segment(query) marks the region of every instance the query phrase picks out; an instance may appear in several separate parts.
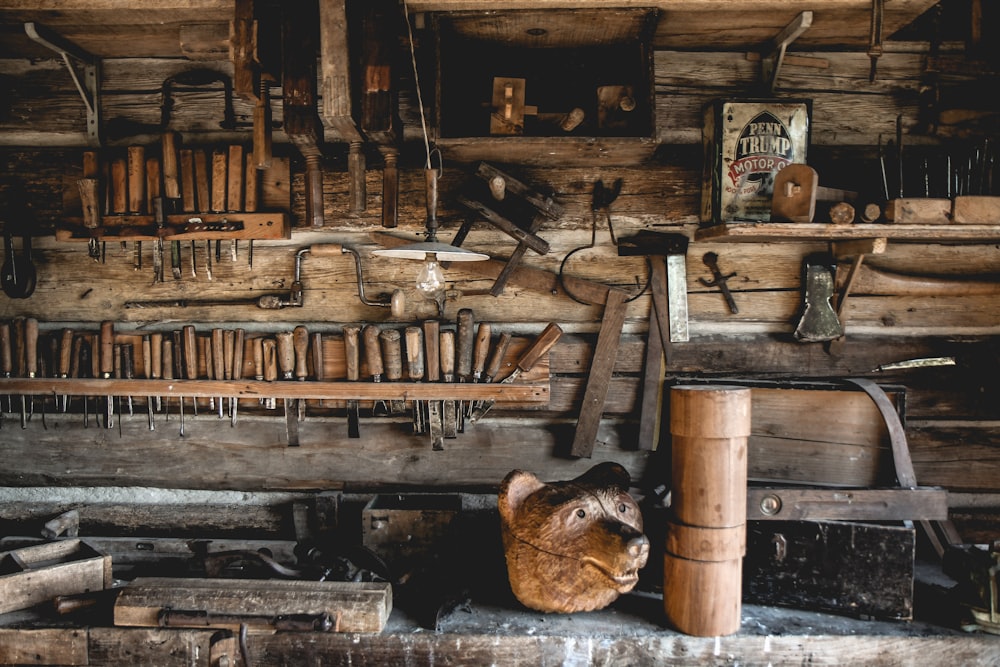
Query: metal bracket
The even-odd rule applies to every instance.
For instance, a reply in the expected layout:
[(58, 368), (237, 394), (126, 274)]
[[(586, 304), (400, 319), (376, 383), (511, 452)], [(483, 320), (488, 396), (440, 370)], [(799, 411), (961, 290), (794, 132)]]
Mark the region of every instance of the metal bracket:
[(769, 91), (774, 92), (776, 85), (776, 81), (782, 66), (787, 47), (791, 43), (807, 30), (811, 26), (813, 18), (813, 11), (803, 11), (776, 36), (773, 42), (774, 48), (769, 54), (762, 56), (761, 62), (763, 82)]
[[(87, 128), (88, 144), (95, 146), (101, 146), (100, 99), (101, 60), (83, 50), (44, 26), (34, 22), (25, 22), (24, 27), (26, 35), (33, 40), (61, 56), (87, 110)], [(83, 76), (82, 81), (70, 59), (71, 57), (83, 64)]]

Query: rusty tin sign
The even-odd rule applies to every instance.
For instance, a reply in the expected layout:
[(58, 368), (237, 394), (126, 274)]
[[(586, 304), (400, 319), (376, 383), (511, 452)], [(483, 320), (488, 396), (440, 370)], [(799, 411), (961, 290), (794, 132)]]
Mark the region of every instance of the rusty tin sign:
[(704, 115), (703, 144), (705, 150), (701, 219), (702, 224), (715, 224), (734, 221), (769, 221), (774, 177), (787, 163), (806, 163), (811, 119), (811, 100), (743, 100), (737, 101), (717, 100), (707, 106)]

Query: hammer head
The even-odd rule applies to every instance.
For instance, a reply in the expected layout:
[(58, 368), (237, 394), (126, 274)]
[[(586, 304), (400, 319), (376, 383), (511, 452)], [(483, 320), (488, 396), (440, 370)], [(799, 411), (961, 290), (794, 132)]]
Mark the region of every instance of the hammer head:
[(645, 230), (641, 230), (636, 235), (618, 240), (618, 256), (656, 256), (685, 255), (688, 248), (689, 239), (684, 234), (676, 233), (664, 233)]

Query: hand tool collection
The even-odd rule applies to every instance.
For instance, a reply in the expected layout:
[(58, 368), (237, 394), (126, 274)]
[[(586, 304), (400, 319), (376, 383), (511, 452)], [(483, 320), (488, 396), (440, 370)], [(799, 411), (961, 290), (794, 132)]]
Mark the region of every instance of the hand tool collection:
[[(39, 412), (45, 429), (45, 413), (82, 414), (85, 428), (93, 421), (104, 429), (118, 428), (121, 437), (125, 422), (138, 411), (152, 432), (160, 415), (164, 421), (177, 414), (180, 437), (185, 435), (186, 415), (212, 415), (236, 425), (240, 402), (257, 400), (265, 412), (277, 408), (276, 396), (283, 396), (288, 446), (299, 445), (299, 422), (305, 419), (308, 405), (346, 409), (348, 437), (359, 437), (360, 402), (370, 403), (372, 417), (411, 418), (414, 435), (429, 435), (434, 449), (443, 449), (444, 438), (455, 438), (467, 424), (481, 419), (498, 400), (534, 400), (527, 391), (511, 393), (506, 387), (488, 391), (474, 386), (506, 376), (501, 382), (509, 386), (546, 355), (563, 331), (553, 322), (530, 344), (511, 346), (512, 334), (503, 331), (491, 347), (493, 328), (488, 322), (475, 323), (471, 309), (462, 309), (454, 325), (432, 320), (394, 330), (376, 325), (343, 326), (343, 337), (311, 332), (303, 325), (270, 334), (248, 334), (244, 329), (213, 326), (199, 330), (190, 323), (172, 331), (126, 332), (107, 320), (90, 330), (50, 327), (41, 329), (36, 319), (24, 316), (0, 324), (0, 428), (13, 413), (19, 413), (22, 429)], [(516, 362), (506, 360), (509, 345), (516, 355)], [(450, 384), (438, 390), (428, 383)], [(384, 385), (384, 393), (369, 383)], [(280, 383), (271, 388), (257, 383)]]
[[(218, 238), (205, 240), (202, 272), (207, 280), (213, 280), (213, 262), (221, 261), (223, 240), (228, 243), (227, 257), (234, 263), (238, 260), (238, 238), (232, 235), (222, 238), (224, 232), (242, 232), (246, 227), (241, 215), (229, 220), (226, 215), (256, 213), (261, 195), (260, 172), (256, 169), (252, 152), (245, 152), (242, 145), (199, 148), (181, 147), (178, 133), (166, 130), (162, 135), (160, 147), (147, 153), (146, 146), (131, 145), (123, 152), (109, 150), (102, 154), (87, 150), (83, 156), (83, 176), (77, 182), (82, 211), (82, 232), (88, 239), (88, 255), (103, 264), (106, 260), (107, 239), (120, 239), (122, 253), (127, 255), (127, 239), (133, 238), (132, 261), (136, 271), (143, 269), (144, 251), (141, 238), (151, 239), (154, 282), (164, 281), (165, 259), (169, 261), (172, 277), (177, 280), (183, 278), (182, 241), (164, 239), (177, 234), (198, 233), (203, 240), (206, 233), (220, 233)], [(190, 241), (190, 275), (198, 278), (198, 239)], [(252, 270), (252, 239), (248, 238), (247, 265)], [(163, 246), (169, 242), (169, 258)], [(176, 216), (182, 216), (184, 223), (178, 224)], [(168, 216), (175, 216), (172, 225)]]

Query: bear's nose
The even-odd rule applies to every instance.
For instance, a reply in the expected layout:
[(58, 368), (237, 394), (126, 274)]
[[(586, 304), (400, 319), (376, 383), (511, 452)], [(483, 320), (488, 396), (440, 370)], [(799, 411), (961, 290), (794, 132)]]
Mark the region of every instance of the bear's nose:
[(629, 556), (637, 559), (647, 554), (649, 549), (649, 543), (648, 538), (644, 535), (640, 535), (629, 540), (626, 545), (626, 550)]

